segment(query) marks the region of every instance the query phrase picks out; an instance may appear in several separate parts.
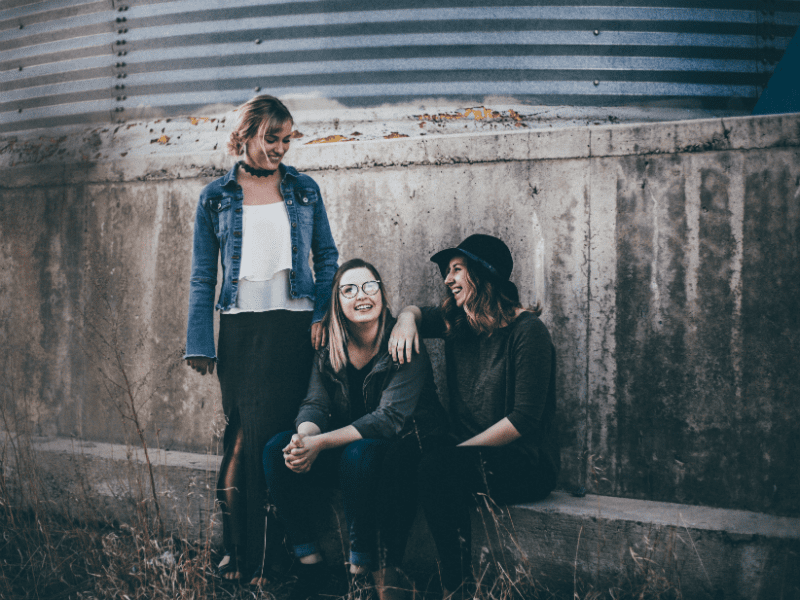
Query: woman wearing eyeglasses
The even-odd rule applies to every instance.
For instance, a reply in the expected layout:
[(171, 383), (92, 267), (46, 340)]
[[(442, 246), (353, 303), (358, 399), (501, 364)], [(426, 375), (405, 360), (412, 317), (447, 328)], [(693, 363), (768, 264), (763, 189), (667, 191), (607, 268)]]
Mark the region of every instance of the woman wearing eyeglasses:
[[(375, 267), (359, 258), (343, 263), (334, 277), (330, 306), (321, 324), (327, 334), (328, 345), (316, 353), (306, 398), (302, 403), (296, 421), (296, 430), (276, 435), (264, 448), (264, 469), (272, 500), (286, 529), (295, 555), (299, 560), (298, 582), (291, 597), (303, 600), (317, 593), (325, 582), (326, 572), (316, 540), (316, 516), (325, 512), (318, 509), (318, 488), (337, 486), (341, 488), (350, 541), (350, 572), (355, 575), (373, 572), (381, 598), (397, 597), (386, 579), (387, 570), (377, 563), (376, 545), (376, 489), (382, 458), (392, 440), (413, 436), (419, 440), (435, 431), (443, 422), (444, 412), (438, 401), (430, 362), (423, 346), (415, 360), (402, 366), (393, 362), (384, 341), (394, 325), (384, 286)], [(406, 540), (394, 541), (381, 534), (381, 545), (391, 547)]]

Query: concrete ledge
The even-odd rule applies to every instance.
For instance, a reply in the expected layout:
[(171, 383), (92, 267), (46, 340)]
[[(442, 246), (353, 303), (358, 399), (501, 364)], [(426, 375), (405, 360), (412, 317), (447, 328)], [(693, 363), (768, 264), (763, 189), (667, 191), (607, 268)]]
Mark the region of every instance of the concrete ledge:
[(800, 519), (739, 510), (725, 509), (632, 499), (590, 495), (580, 498), (561, 492), (554, 492), (549, 498), (535, 504), (519, 505), (519, 509), (554, 515), (562, 515), (585, 519), (599, 519), (703, 531), (724, 531), (733, 536), (754, 536), (800, 541)]
[[(154, 516), (151, 484), (144, 453), (141, 447), (85, 441), (67, 438), (29, 438), (16, 436), (0, 431), (0, 469), (20, 503), (48, 502), (65, 517), (89, 521), (141, 523), (142, 516)], [(221, 539), (221, 527), (215, 511), (216, 472), (220, 461), (219, 456), (148, 449), (161, 514), (168, 528), (178, 535), (196, 539), (212, 538), (217, 544)]]
[[(800, 146), (800, 114), (703, 119), (663, 123), (632, 123), (490, 133), (474, 133), (307, 145), (297, 141), (288, 158), (288, 163), (306, 172), (383, 167), (392, 168), (419, 165), (440, 165), (597, 158), (636, 155), (792, 147)], [(74, 185), (215, 177), (225, 173), (233, 162), (224, 149), (230, 123), (223, 120), (203, 121), (188, 117), (152, 122), (134, 122), (118, 127), (97, 127), (51, 138), (45, 136), (0, 138), (0, 172), (3, 176), (0, 188), (40, 186), (45, 184)]]
[[(562, 492), (556, 492), (542, 502), (511, 507), (507, 510), (503, 521), (516, 538), (525, 555), (522, 559), (542, 570), (550, 579), (568, 588), (577, 572), (579, 579), (601, 586), (624, 580), (635, 582), (644, 580), (668, 582), (680, 590), (684, 598), (798, 598), (800, 591), (800, 519), (781, 517), (745, 511), (588, 495), (583, 498), (575, 498)], [(515, 552), (515, 547), (506, 540), (502, 545), (508, 552)]]
[[(663, 581), (680, 590), (684, 598), (726, 598), (757, 599), (796, 598), (800, 588), (800, 519), (741, 511), (590, 495), (580, 499), (557, 491), (542, 502), (475, 511), (473, 522), (475, 563), (485, 570), (499, 564), (512, 573), (521, 568), (550, 590), (573, 590), (575, 586), (596, 589), (624, 583), (635, 587), (637, 581)], [(58, 438), (32, 440), (30, 445), (40, 473), (54, 499), (102, 507), (104, 518), (131, 519), (149, 494), (143, 451), (131, 447)], [(214, 482), (219, 456), (151, 449), (150, 458), (155, 468), (157, 492), (170, 527), (186, 535), (220, 541), (219, 523), (214, 514)], [(423, 580), (435, 576), (435, 551), (423, 519), (418, 517), (406, 555), (406, 568)], [(333, 495), (323, 546), (328, 557), (341, 556), (344, 549), (343, 519), (337, 498)], [(0, 436), (0, 445), (9, 446), (10, 436)], [(14, 464), (4, 464), (7, 475)]]
[[(143, 448), (124, 445), (64, 438), (33, 438), (32, 445), (37, 451), (46, 453), (79, 455), (83, 457), (110, 460), (131, 460), (141, 465), (147, 465)], [(148, 448), (149, 461), (158, 468), (182, 468), (215, 473), (218, 469), (221, 461), (221, 456), (216, 455), (164, 450), (156, 448)], [(8, 438), (8, 434), (0, 433), (0, 442)]]

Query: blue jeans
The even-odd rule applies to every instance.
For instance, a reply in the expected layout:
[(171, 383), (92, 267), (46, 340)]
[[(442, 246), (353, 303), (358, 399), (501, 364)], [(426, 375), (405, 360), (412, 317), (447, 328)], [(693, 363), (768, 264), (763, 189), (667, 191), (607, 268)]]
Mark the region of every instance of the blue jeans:
[(382, 460), (389, 443), (385, 440), (361, 439), (342, 447), (321, 452), (307, 473), (297, 474), (285, 466), (282, 449), (290, 443), (294, 431), (287, 431), (272, 438), (264, 448), (263, 459), (265, 476), (271, 499), (277, 509), (277, 515), (284, 525), (293, 547), (294, 553), (298, 558), (318, 552), (314, 516), (325, 513), (319, 507), (319, 488), (340, 487), (350, 542), (350, 564), (369, 567), (376, 565), (375, 559), (376, 529), (376, 491)]

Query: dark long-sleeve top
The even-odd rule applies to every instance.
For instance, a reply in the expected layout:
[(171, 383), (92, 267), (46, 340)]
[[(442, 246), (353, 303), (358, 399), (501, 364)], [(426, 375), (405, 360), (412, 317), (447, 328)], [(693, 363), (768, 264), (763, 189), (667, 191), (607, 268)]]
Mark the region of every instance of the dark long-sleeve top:
[[(418, 357), (402, 365), (393, 362), (387, 349), (381, 349), (372, 362), (373, 366), (364, 379), (363, 394), (366, 413), (352, 422), (351, 399), (347, 369), (335, 373), (330, 363), (328, 348), (322, 348), (315, 356), (307, 394), (301, 405), (296, 421), (297, 426), (304, 422), (313, 422), (324, 432), (352, 424), (363, 438), (388, 439), (415, 431), (419, 436), (446, 429), (446, 413), (439, 402), (429, 358), (424, 348)], [(394, 325), (394, 318), (387, 320), (387, 333)]]
[(449, 392), (449, 414), (451, 426), (459, 441), (464, 441), (482, 432), (506, 417), (522, 436), (512, 443), (520, 450), (521, 454), (534, 464), (544, 463), (557, 475), (560, 469), (560, 456), (558, 442), (553, 426), (556, 404), (555, 384), (556, 368), (556, 353), (547, 328), (539, 318), (528, 312), (522, 313), (511, 323), (488, 334), (477, 334), (470, 330), (445, 337), (445, 325), (442, 310), (436, 307), (422, 308), (422, 319), (418, 331), (423, 338), (444, 338), (447, 380)]

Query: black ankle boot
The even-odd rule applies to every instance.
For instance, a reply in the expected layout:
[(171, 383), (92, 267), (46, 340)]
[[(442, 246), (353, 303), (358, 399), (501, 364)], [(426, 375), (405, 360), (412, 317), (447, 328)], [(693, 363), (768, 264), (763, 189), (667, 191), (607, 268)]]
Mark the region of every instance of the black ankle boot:
[(325, 587), (329, 578), (329, 572), (324, 562), (321, 561), (313, 564), (309, 564), (297, 563), (294, 568), (294, 573), (297, 577), (297, 581), (289, 597), (289, 600), (315, 600), (317, 596)]

